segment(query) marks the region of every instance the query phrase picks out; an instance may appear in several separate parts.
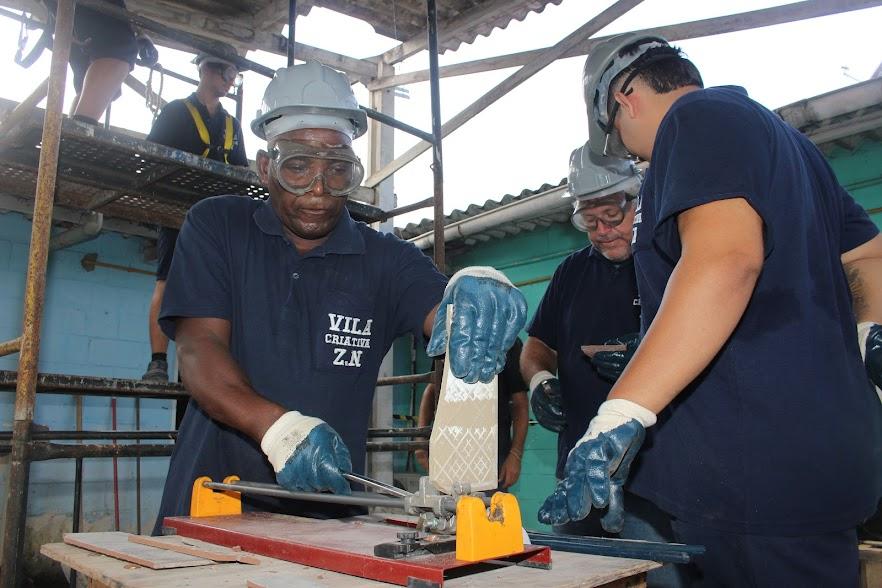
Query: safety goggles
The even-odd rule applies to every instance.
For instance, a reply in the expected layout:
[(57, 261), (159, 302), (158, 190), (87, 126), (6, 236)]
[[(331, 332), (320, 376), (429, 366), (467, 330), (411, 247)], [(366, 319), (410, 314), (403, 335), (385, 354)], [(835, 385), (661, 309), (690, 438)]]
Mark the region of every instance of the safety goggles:
[[(595, 232), (601, 223), (610, 228), (615, 228), (623, 222), (633, 196), (624, 194), (615, 201), (611, 200), (598, 205), (597, 201), (590, 200), (581, 202), (574, 211), (572, 218), (573, 225), (578, 229), (585, 232)], [(599, 209), (603, 209), (598, 215), (593, 212)]]
[(237, 67), (231, 64), (227, 64), (216, 62), (207, 62), (202, 65), (202, 67), (208, 68), (217, 73), (223, 78), (225, 82), (237, 87), (241, 85), (242, 81), (242, 76)]
[(269, 154), (274, 177), (285, 190), (296, 195), (303, 195), (313, 190), (317, 182), (321, 180), (324, 191), (336, 197), (345, 197), (359, 187), (364, 176), (364, 169), (359, 159), (350, 147), (315, 147), (291, 141), (282, 140), (275, 143)]

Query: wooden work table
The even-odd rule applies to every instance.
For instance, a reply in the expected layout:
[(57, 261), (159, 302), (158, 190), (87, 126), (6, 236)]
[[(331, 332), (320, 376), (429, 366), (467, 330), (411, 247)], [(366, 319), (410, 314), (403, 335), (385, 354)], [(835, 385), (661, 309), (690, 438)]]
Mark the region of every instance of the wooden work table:
[[(154, 588), (167, 586), (175, 588), (199, 588), (246, 587), (249, 580), (266, 581), (266, 586), (297, 588), (316, 587), (327, 588), (346, 587), (371, 588), (391, 585), (261, 556), (259, 565), (228, 563), (197, 567), (162, 570), (153, 570), (62, 543), (42, 545), (41, 554), (75, 570), (90, 581), (89, 588)], [(552, 555), (553, 565), (551, 571), (512, 566), (445, 581), (444, 585), (450, 588), (478, 587), (596, 587), (645, 587), (645, 572), (660, 566), (656, 563), (649, 561), (576, 554), (555, 551)]]

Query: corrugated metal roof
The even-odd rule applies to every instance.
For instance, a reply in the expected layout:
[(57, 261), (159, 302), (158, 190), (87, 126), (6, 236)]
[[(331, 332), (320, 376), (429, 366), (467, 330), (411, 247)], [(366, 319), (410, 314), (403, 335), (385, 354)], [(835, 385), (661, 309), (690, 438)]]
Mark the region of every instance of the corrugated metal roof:
[[(441, 51), (457, 49), (462, 43), (472, 43), (477, 36), (487, 36), (496, 28), (505, 29), (512, 20), (522, 21), (530, 12), (542, 12), (547, 4), (559, 5), (562, 0), (436, 0), (439, 30), (443, 33), (448, 28), (448, 24), (454, 21), (467, 24), (457, 27), (457, 33), (448, 39), (440, 40), (439, 47)], [(343, 13), (368, 22), (377, 33), (403, 41), (425, 34), (426, 26), (426, 0), (311, 0), (313, 4)]]
[(783, 119), (808, 136), (821, 150), (827, 152), (836, 147), (853, 149), (866, 140), (882, 141), (882, 78), (877, 76), (868, 80), (781, 107), (776, 111)]
[[(559, 5), (563, 0), (436, 0), (439, 32), (439, 50), (456, 50), (463, 43), (471, 43), (479, 36), (488, 36), (495, 28), (504, 29), (514, 20), (522, 21), (528, 14), (542, 12), (548, 4)], [(366, 22), (379, 34), (403, 41), (426, 34), (426, 0), (297, 0), (297, 15), (307, 15), (315, 6), (329, 9)], [(262, 29), (268, 23), (278, 31), (287, 20), (288, 3), (275, 0), (261, 0), (250, 2), (243, 0), (167, 0), (164, 4), (208, 17), (229, 19), (233, 23), (241, 24), (252, 23), (255, 29)], [(444, 36), (445, 31), (455, 31), (452, 35)], [(255, 17), (259, 17), (262, 22), (254, 22)]]
[[(518, 194), (507, 194), (498, 200), (487, 200), (482, 204), (471, 204), (464, 210), (456, 209), (444, 217), (445, 226), (492, 211), (506, 205), (533, 197), (566, 185), (566, 178), (555, 184), (544, 184), (536, 189), (525, 189)], [(492, 229), (478, 235), (471, 235), (463, 244), (470, 245), (477, 241), (485, 241), (491, 238), (499, 238), (518, 233), (524, 230), (532, 230), (536, 225), (547, 226), (555, 222), (569, 222), (569, 205), (529, 219), (497, 225)], [(404, 227), (395, 229), (396, 234), (403, 239), (410, 239), (424, 234), (433, 230), (433, 220), (426, 218), (417, 223), (409, 223)]]

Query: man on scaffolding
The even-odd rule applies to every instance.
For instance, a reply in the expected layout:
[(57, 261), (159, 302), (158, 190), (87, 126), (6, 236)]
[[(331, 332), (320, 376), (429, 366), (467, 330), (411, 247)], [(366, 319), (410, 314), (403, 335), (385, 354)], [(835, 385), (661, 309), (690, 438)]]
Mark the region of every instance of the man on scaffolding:
[[(232, 165), (248, 166), (240, 123), (222, 107), (220, 100), (239, 79), (239, 72), (235, 63), (237, 55), (232, 46), (221, 45), (223, 57), (201, 53), (194, 60), (200, 77), (196, 91), (187, 98), (171, 101), (162, 110), (147, 137), (148, 140)], [(147, 370), (141, 379), (153, 381), (168, 381), (167, 349), (169, 342), (157, 322), (179, 230), (161, 226), (158, 241), (158, 262), (156, 282), (150, 305), (148, 328), (152, 354)], [(186, 404), (182, 403), (178, 411), (178, 425)]]
[[(429, 355), (447, 353), (452, 373), (468, 382), (489, 381), (503, 368), (507, 351), (526, 319), (526, 299), (501, 273), (491, 268), (464, 268), (448, 281), (415, 246), (352, 220), (345, 206), (347, 198), (360, 184), (364, 171), (350, 144), (368, 127), (346, 76), (315, 61), (280, 69), (267, 88), (253, 131), (268, 142), (257, 158), (258, 171), (271, 196), (267, 202), (227, 196), (206, 199), (192, 208), (181, 230), (159, 319), (162, 329), (177, 343), (183, 382), (192, 396), (171, 461), (155, 532), (165, 516), (188, 514), (193, 480), (202, 475), (217, 480), (233, 473), (248, 481), (277, 482), (289, 490), (346, 493), (351, 490), (340, 472), (364, 470), (368, 419), (380, 364), (395, 338), (407, 332), (429, 337)], [(351, 515), (352, 509), (243, 495), (243, 508), (320, 517)], [(455, 303), (449, 338), (445, 309)]]

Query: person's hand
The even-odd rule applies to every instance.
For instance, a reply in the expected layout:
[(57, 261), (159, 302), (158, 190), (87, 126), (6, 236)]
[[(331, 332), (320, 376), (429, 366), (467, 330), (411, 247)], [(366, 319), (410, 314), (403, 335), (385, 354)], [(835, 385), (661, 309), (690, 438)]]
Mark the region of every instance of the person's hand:
[(418, 449), (414, 451), (414, 456), (416, 460), (422, 467), (427, 473), (429, 469), (429, 460), (428, 451), (424, 449)]
[(303, 415), (295, 410), (284, 414), (271, 425), (262, 438), (261, 447), (275, 470), (278, 483), (287, 490), (318, 492), (328, 491), (339, 494), (351, 494), (351, 488), (340, 472), (352, 472), (350, 453), (342, 439), (334, 429), (320, 419)]
[(882, 327), (878, 324), (870, 322), (863, 322), (858, 325), (858, 337), (860, 349), (864, 359), (866, 371), (871, 382), (875, 385), (877, 393), (882, 401)]
[(633, 333), (608, 340), (603, 344), (608, 345), (625, 345), (624, 351), (600, 351), (596, 353), (590, 359), (600, 376), (610, 381), (615, 382), (619, 377), (633, 356), (641, 340), (640, 333)]
[(656, 414), (635, 403), (624, 399), (613, 399), (603, 403), (589, 425), (588, 430), (570, 453), (567, 461), (564, 479), (559, 482), (555, 490), (544, 502), (538, 513), (539, 521), (546, 524), (558, 525), (585, 518), (592, 508), (608, 508), (601, 520), (602, 527), (608, 532), (617, 533), (622, 530), (624, 523), (623, 487), (629, 473), (630, 467), (645, 437), (645, 428), (656, 423)]
[[(504, 367), (507, 353), (526, 321), (527, 304), (524, 297), (501, 272), (489, 267), (470, 267), (459, 271), (451, 278), (435, 316), (430, 340), (427, 347), (427, 354), (433, 357), (448, 353), (447, 358), (452, 374), (467, 383), (490, 382)], [(451, 303), (455, 309), (449, 334), (446, 326), (447, 308)]]
[(514, 485), (519, 478), (521, 470), (521, 457), (513, 448), (509, 453), (499, 470), (498, 485), (500, 489), (505, 490)]
[(560, 382), (554, 375), (547, 371), (541, 371), (534, 375), (530, 382), (530, 404), (537, 421), (545, 428), (555, 432), (562, 432), (566, 425), (566, 417), (562, 401)]

